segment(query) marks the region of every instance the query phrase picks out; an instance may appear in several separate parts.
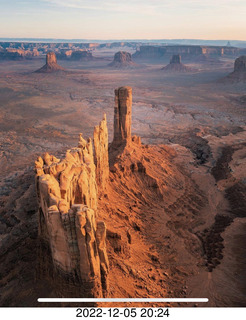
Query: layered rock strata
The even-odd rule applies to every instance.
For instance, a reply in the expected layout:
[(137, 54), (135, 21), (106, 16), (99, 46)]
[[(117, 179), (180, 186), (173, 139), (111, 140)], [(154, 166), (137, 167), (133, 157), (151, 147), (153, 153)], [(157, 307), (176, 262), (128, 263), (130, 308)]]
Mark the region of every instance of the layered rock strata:
[(161, 58), (170, 57), (170, 55), (175, 55), (180, 54), (185, 58), (198, 56), (204, 54), (210, 56), (215, 56), (219, 57), (224, 56), (232, 56), (236, 54), (241, 54), (239, 53), (245, 50), (243, 49), (233, 47), (221, 46), (211, 46), (189, 45), (172, 45), (160, 46), (146, 45), (142, 45), (133, 55), (133, 59), (157, 59)]
[[(36, 169), (36, 184), (39, 206), (39, 224), (40, 252), (41, 260), (45, 261), (46, 267), (42, 266), (42, 261), (40, 267), (44, 276), (51, 277), (55, 283), (56, 295), (65, 297), (78, 295), (84, 297), (98, 297), (105, 296), (107, 292), (108, 259), (106, 249), (106, 224), (102, 221), (97, 221), (97, 190), (96, 167), (94, 163), (93, 147), (91, 139), (84, 140), (81, 134), (80, 135), (78, 147), (67, 151), (65, 158), (61, 160), (46, 153), (43, 157), (39, 157), (35, 163)], [(106, 128), (106, 119), (104, 119), (99, 126), (101, 133), (96, 135), (96, 141), (101, 141), (103, 136), (106, 145), (107, 131), (105, 134), (101, 131)], [(100, 156), (100, 150), (97, 150), (97, 159), (105, 159), (106, 156)], [(49, 258), (52, 262), (47, 265)]]
[(115, 89), (115, 97), (114, 120), (114, 136), (112, 146), (116, 148), (122, 146), (126, 146), (130, 144), (132, 139), (131, 136), (131, 127), (132, 105), (132, 88), (127, 86), (123, 87), (119, 87), (118, 89)]
[(58, 71), (63, 70), (65, 70), (62, 67), (57, 64), (56, 54), (53, 52), (48, 52), (46, 56), (46, 64), (41, 68), (36, 71), (36, 72), (41, 73), (49, 73)]

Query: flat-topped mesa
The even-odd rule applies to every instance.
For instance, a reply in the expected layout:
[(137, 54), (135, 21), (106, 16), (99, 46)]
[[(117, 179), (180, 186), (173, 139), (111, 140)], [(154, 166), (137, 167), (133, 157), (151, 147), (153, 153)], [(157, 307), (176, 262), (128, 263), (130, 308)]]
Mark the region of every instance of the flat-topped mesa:
[(126, 146), (130, 144), (132, 140), (131, 135), (131, 128), (132, 106), (132, 88), (127, 86), (117, 88), (115, 91), (115, 97), (114, 120), (114, 136), (112, 144), (113, 148), (114, 147)]
[(58, 71), (63, 70), (65, 70), (62, 67), (57, 64), (56, 54), (53, 52), (48, 52), (46, 55), (46, 64), (41, 68), (36, 71), (36, 72), (41, 73), (49, 73)]
[(106, 114), (104, 114), (104, 117), (100, 124), (94, 128), (94, 143), (95, 157), (96, 171), (96, 175), (98, 190), (99, 195), (100, 195), (105, 192), (107, 187), (109, 176), (109, 166), (108, 145), (108, 131), (107, 127)]
[[(97, 192), (96, 169), (94, 162), (93, 148), (91, 139), (85, 140), (80, 133), (79, 143), (77, 148), (73, 148), (67, 151), (65, 158), (61, 160), (46, 153), (43, 157), (39, 157), (35, 163), (36, 171), (36, 184), (39, 207), (39, 222), (40, 256), (42, 273), (47, 277), (52, 276), (57, 296), (62, 296), (99, 297), (106, 296), (107, 292), (108, 259), (107, 257), (105, 237), (106, 237), (106, 227), (104, 221), (96, 221), (97, 211)], [(97, 153), (97, 159), (105, 159), (106, 155), (102, 156), (98, 155), (99, 151)], [(106, 118), (99, 127), (105, 128)], [(50, 260), (50, 267), (47, 268), (47, 261)], [(101, 141), (102, 131), (98, 140)], [(106, 140), (106, 134), (103, 139)]]

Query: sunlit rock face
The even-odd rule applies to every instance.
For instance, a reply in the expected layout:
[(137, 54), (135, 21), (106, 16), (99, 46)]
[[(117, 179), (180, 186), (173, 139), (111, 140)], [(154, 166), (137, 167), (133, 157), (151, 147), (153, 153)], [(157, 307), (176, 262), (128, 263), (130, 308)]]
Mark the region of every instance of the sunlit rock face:
[[(55, 283), (56, 292), (58, 296), (70, 296), (101, 297), (107, 294), (108, 261), (106, 249), (106, 224), (102, 221), (97, 221), (97, 209), (98, 193), (97, 180), (101, 185), (107, 181), (104, 175), (97, 179), (96, 170), (100, 176), (103, 169), (95, 166), (93, 148), (91, 139), (85, 140), (80, 133), (78, 147), (67, 151), (64, 159), (60, 160), (46, 153), (43, 157), (39, 157), (35, 163), (36, 171), (36, 185), (39, 207), (40, 265), (41, 273), (52, 278)], [(106, 129), (106, 118), (99, 125), (100, 134), (93, 134), (96, 142), (104, 141), (105, 151), (107, 145), (107, 133), (102, 132)], [(105, 155), (101, 155), (104, 151), (97, 148), (96, 155), (97, 163), (101, 165), (106, 159)], [(51, 258), (51, 263), (46, 262)]]
[(108, 131), (107, 127), (106, 114), (105, 114), (103, 119), (100, 123), (99, 125), (94, 128), (94, 146), (95, 154), (96, 172), (96, 176), (98, 189), (98, 193), (100, 194), (105, 193), (106, 190), (109, 177), (109, 167), (108, 146)]

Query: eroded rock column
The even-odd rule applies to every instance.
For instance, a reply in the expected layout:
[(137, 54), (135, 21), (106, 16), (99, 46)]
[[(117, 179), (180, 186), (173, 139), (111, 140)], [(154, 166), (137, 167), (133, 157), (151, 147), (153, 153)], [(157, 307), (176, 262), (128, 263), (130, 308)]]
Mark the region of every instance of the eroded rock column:
[(126, 146), (131, 143), (131, 128), (132, 106), (132, 88), (127, 86), (121, 87), (115, 90), (115, 98), (114, 121), (114, 136), (112, 145), (115, 147)]
[(107, 185), (109, 177), (109, 167), (108, 146), (108, 131), (107, 127), (106, 114), (105, 114), (103, 119), (100, 123), (99, 125), (94, 128), (94, 145), (95, 155), (96, 173), (96, 177), (98, 189), (98, 193), (100, 194), (105, 192)]

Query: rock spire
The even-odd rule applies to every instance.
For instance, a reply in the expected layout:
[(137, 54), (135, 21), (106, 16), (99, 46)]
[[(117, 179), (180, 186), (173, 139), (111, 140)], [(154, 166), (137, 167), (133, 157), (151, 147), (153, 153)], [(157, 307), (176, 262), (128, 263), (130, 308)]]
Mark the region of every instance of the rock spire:
[(117, 88), (115, 91), (115, 97), (114, 120), (114, 136), (112, 146), (117, 147), (122, 146), (126, 146), (131, 143), (131, 128), (132, 106), (132, 88), (127, 86)]

